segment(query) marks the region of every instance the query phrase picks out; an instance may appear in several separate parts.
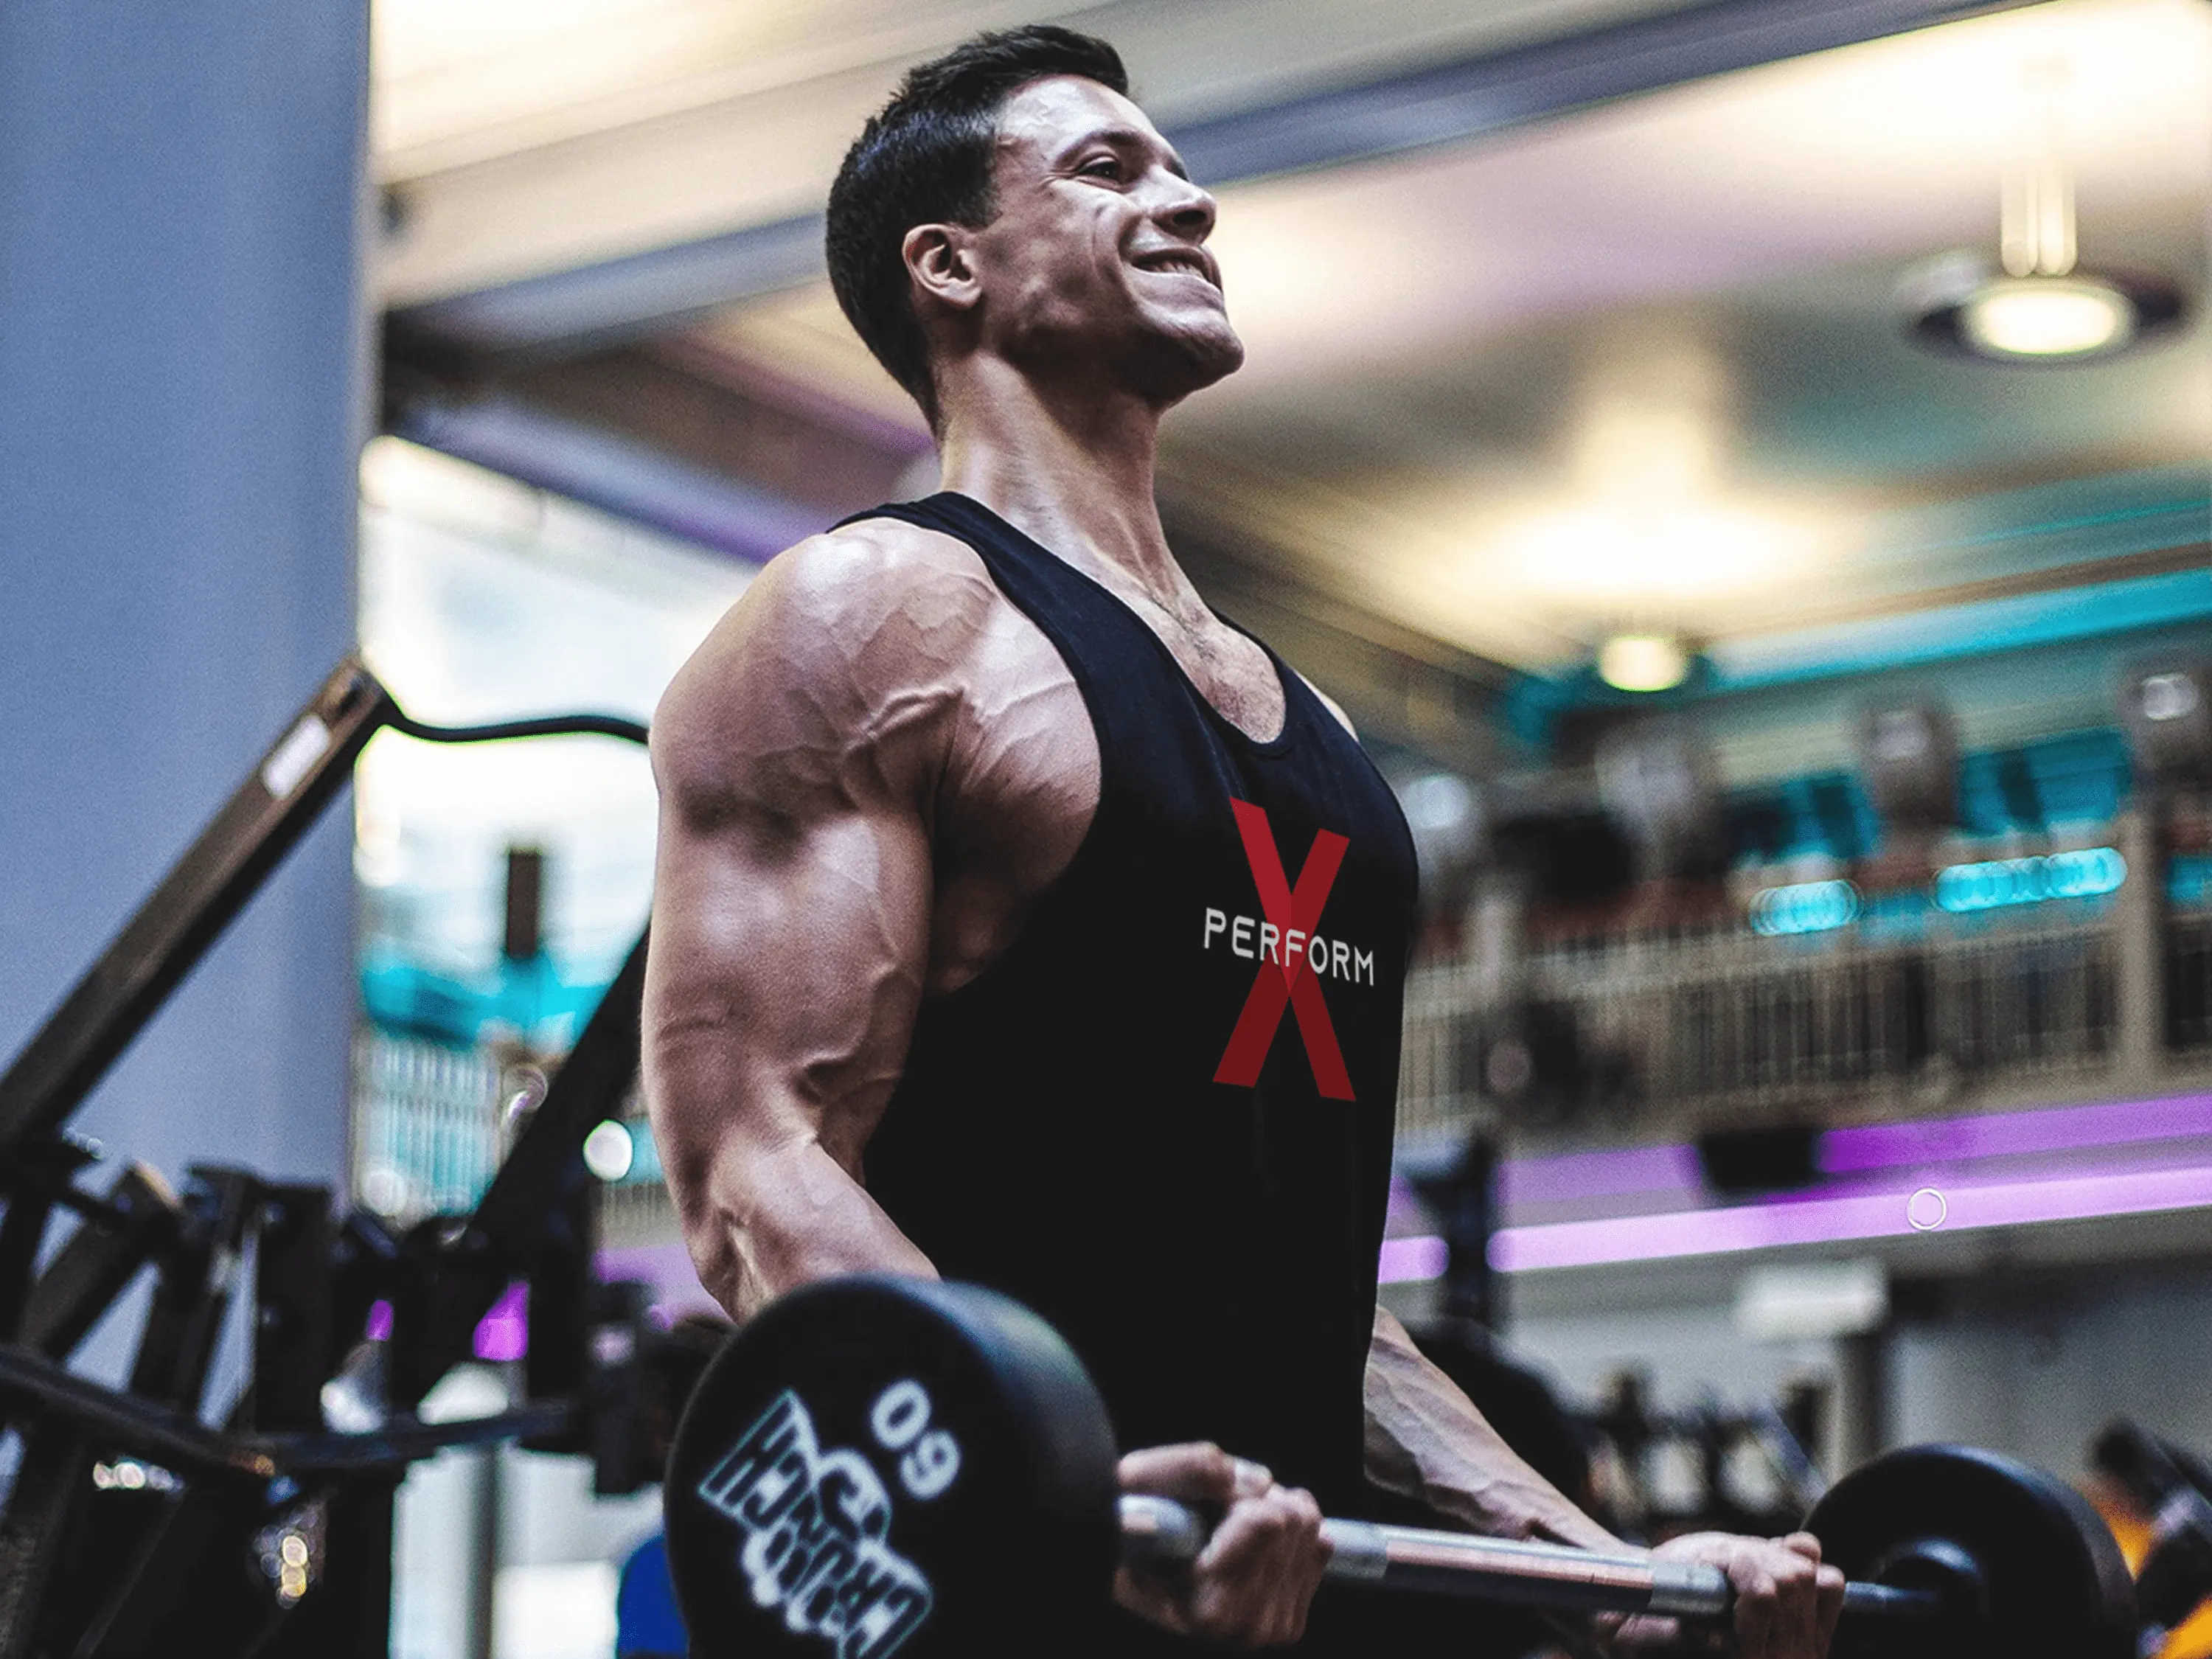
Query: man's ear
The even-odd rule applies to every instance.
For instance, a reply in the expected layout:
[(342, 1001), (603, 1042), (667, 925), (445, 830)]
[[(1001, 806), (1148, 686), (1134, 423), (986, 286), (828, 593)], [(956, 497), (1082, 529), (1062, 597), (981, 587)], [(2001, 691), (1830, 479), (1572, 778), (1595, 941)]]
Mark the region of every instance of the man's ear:
[(968, 231), (957, 225), (933, 223), (914, 226), (906, 232), (902, 243), (902, 259), (919, 293), (956, 311), (969, 311), (980, 302), (981, 295)]

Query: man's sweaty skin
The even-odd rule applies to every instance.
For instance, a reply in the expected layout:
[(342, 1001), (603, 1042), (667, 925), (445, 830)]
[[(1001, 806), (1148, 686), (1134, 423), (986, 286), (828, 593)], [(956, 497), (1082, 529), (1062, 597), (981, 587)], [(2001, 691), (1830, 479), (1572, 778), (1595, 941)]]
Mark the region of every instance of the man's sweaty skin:
[[(686, 1237), (705, 1285), (737, 1316), (810, 1279), (861, 1269), (934, 1276), (933, 1266), (867, 1194), (863, 1153), (897, 1083), (921, 1002), (969, 981), (1009, 946), (1030, 908), (1073, 860), (1100, 800), (1100, 755), (1082, 696), (1058, 653), (959, 541), (893, 520), (870, 520), (809, 540), (774, 560), (670, 686), (653, 726), (662, 819), (646, 1000), (646, 1093)], [(1285, 692), (1266, 653), (1208, 611), (1168, 550), (1152, 494), (1157, 423), (1164, 410), (1242, 362), (1206, 241), (1215, 211), (1136, 106), (1092, 81), (1054, 76), (1018, 90), (1004, 106), (994, 175), (999, 213), (988, 227), (915, 226), (903, 247), (919, 318), (932, 345), (945, 487), (980, 500), (1130, 605), (1224, 716), (1263, 740), (1282, 728)], [(1221, 1501), (1225, 1522), (1186, 1586), (1121, 1578), (1117, 1599), (1170, 1628), (1247, 1646), (1295, 1639), (1326, 1554), (1312, 1501), (1207, 1446), (1134, 1451), (1122, 1463), (1124, 1487)], [(1386, 1483), (1419, 1492), (1485, 1531), (1620, 1547), (1510, 1452), (1389, 1316), (1378, 1314), (1368, 1387), (1371, 1462)], [(1715, 1542), (1744, 1600), (1737, 1626), (1749, 1659), (1812, 1659), (1835, 1598), (1792, 1576), (1796, 1552), (1753, 1540)]]

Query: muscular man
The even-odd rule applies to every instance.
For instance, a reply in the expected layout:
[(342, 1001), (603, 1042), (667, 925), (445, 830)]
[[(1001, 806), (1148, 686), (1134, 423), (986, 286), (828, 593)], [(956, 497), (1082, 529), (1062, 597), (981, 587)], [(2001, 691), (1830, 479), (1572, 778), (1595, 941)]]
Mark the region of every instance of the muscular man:
[[(1161, 415), (1242, 362), (1208, 240), (1216, 207), (1135, 104), (1110, 46), (1057, 28), (982, 38), (915, 72), (848, 154), (829, 204), (829, 265), (845, 314), (930, 418), (945, 493), (868, 514), (775, 558), (670, 687), (653, 728), (662, 817), (646, 1017), (647, 1095), (690, 1250), (705, 1284), (738, 1318), (793, 1285), (861, 1269), (988, 1283), (1033, 1306), (1065, 1334), (1097, 1376), (1129, 1455), (1123, 1484), (1220, 1504), (1226, 1519), (1187, 1580), (1121, 1579), (1113, 1651), (1183, 1646), (1165, 1631), (1250, 1646), (1299, 1639), (1324, 1558), (1316, 1508), (1362, 1510), (1375, 1480), (1480, 1532), (1623, 1548), (1511, 1452), (1375, 1302), (1415, 879), (1410, 842), (1393, 798), (1334, 710), (1255, 640), (1209, 611), (1170, 552), (1152, 495)], [(1841, 1583), (1812, 1542), (1711, 1537), (1664, 1549), (1723, 1565), (1740, 1590), (1736, 1642), (1753, 1659), (1816, 1659), (1837, 1613)], [(1648, 1620), (1593, 1633), (1615, 1647), (1671, 1635)]]

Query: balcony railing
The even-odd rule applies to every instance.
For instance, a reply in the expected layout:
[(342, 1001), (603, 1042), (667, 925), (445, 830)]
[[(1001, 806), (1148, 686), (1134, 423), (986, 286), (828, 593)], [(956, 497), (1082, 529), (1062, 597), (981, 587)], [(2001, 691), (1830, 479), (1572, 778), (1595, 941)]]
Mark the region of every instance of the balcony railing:
[[(1407, 984), (1398, 1120), (1401, 1144), (1413, 1157), (1454, 1146), (1477, 1119), (1577, 1139), (1612, 1139), (1809, 1118), (1832, 1122), (2212, 1086), (2212, 878), (2182, 883), (2152, 904), (2122, 894), (1962, 915), (1927, 908), (1909, 927), (1889, 923), (1769, 938), (1725, 915), (1667, 927), (1559, 933), (1532, 946), (1525, 929), (1475, 928), (1463, 948), (1419, 966)], [(363, 1026), (355, 1049), (354, 1190), (360, 1200), (399, 1221), (467, 1209), (490, 1180), (519, 1080), (514, 1056)], [(601, 1190), (600, 1220), (611, 1243), (673, 1239), (676, 1228), (654, 1165)], [(1517, 1063), (1498, 1063), (1517, 1042)]]
[(1472, 921), (1462, 946), (1419, 967), (1409, 981), (1399, 1121), (1401, 1144), (1413, 1150), (1451, 1145), (1479, 1118), (1500, 1127), (1607, 1139), (1811, 1119), (1834, 1121), (2212, 1085), (2212, 884), (2200, 878), (2200, 854), (2160, 890), (2038, 894), (2038, 902), (1950, 909), (1927, 889), (1824, 917), (1797, 934), (1754, 932), (1747, 906), (1650, 920), (1571, 927), (1495, 904)]

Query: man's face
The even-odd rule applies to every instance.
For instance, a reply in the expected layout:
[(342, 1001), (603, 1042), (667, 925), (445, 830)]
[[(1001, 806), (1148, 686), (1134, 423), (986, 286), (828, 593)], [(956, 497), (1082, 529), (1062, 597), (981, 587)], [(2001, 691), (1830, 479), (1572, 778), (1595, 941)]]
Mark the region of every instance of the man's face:
[(994, 177), (998, 215), (973, 242), (984, 298), (981, 320), (991, 347), (1026, 371), (1053, 374), (1096, 364), (1117, 382), (1164, 407), (1235, 370), (1244, 351), (1226, 315), (1218, 266), (1202, 246), (1214, 225), (1215, 203), (1186, 178), (1179, 159), (1138, 106), (1097, 82), (1056, 76), (1018, 89), (1003, 108)]

